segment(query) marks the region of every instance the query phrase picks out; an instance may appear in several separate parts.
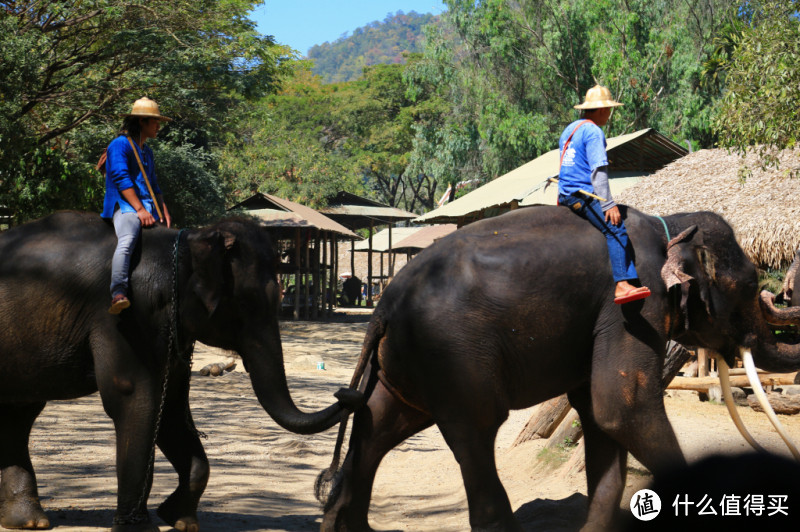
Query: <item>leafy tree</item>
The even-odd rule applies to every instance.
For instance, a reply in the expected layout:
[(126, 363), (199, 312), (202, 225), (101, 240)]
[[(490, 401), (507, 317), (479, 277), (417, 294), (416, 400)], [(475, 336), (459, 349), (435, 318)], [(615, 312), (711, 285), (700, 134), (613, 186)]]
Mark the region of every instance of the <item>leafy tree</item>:
[(740, 13), (742, 21), (740, 32), (732, 35), (730, 50), (719, 62), (718, 68), (724, 72), (726, 89), (724, 97), (715, 114), (713, 125), (719, 135), (721, 144), (743, 152), (754, 147), (762, 157), (762, 162), (769, 164), (772, 160), (771, 150), (796, 147), (800, 134), (800, 112), (798, 108), (800, 97), (800, 4), (797, 0), (755, 0), (746, 4), (747, 9)]
[[(157, 100), (164, 112), (181, 120), (164, 131), (167, 141), (179, 146), (185, 143), (205, 149), (225, 126), (229, 107), (273, 90), (278, 77), (284, 72), (289, 49), (275, 45), (271, 38), (260, 36), (247, 15), (255, 3), (247, 0), (150, 0), (85, 0), (81, 2), (41, 1), (0, 2), (0, 202), (13, 210), (20, 221), (59, 208), (97, 208), (103, 185), (91, 168), (118, 125), (120, 113), (128, 111), (133, 100), (145, 94)], [(214, 171), (212, 159), (204, 158), (208, 172)], [(171, 177), (169, 172), (163, 172), (162, 184)]]
[(612, 136), (651, 126), (680, 142), (686, 138), (703, 147), (714, 144), (708, 109), (718, 94), (713, 86), (701, 86), (703, 63), (713, 50), (713, 39), (732, 3), (720, 0), (650, 2), (645, 0), (446, 0), (449, 10), (441, 16), (441, 24), (430, 27), (423, 63), (418, 65), (411, 84), (433, 88), (438, 98), (450, 105), (428, 125), (416, 129), (414, 164), (428, 168), (440, 180), (491, 179), (555, 147), (562, 128), (578, 116), (571, 106), (582, 101), (586, 90), (597, 82), (606, 85), (626, 106), (617, 109), (606, 131)]
[(238, 128), (227, 135), (221, 162), (221, 169), (228, 184), (228, 196), (234, 201), (241, 201), (258, 191), (273, 194), (314, 207), (323, 206), (325, 198), (341, 190), (362, 193), (363, 187), (358, 167), (343, 149), (344, 135), (334, 124), (332, 116), (338, 106), (340, 85), (322, 85), (321, 78), (311, 75), (307, 64), (298, 64), (293, 78), (287, 79), (283, 90), (277, 94), (262, 99), (252, 109), (241, 109)]

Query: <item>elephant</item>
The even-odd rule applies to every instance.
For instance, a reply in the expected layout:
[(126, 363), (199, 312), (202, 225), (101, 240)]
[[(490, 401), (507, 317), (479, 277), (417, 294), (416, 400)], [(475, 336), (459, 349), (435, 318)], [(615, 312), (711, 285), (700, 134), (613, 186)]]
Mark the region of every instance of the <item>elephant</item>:
[(782, 291), (779, 295), (783, 300), (793, 306), (800, 306), (800, 291), (796, 292), (794, 290), (795, 285), (800, 285), (797, 281), (797, 278), (800, 273), (800, 249), (795, 254), (793, 261), (785, 275), (782, 287)]
[(604, 236), (587, 222), (559, 206), (531, 206), (473, 223), (433, 243), (401, 269), (387, 288), (370, 321), (350, 386), (363, 392), (368, 402), (355, 412), (347, 453), (340, 469), (336, 469), (345, 429), (342, 423), (332, 465), (317, 478), (317, 496), (325, 506), (321, 531), (370, 531), (368, 512), (375, 473), (386, 453), (409, 437), (435, 423), (459, 464), (467, 497), (470, 527), (473, 531), (520, 530), (496, 469), (494, 451), (496, 433), (511, 409), (526, 408), (565, 393), (579, 414), (584, 435), (588, 498), (586, 530), (609, 530), (618, 522), (619, 505), (625, 484), (628, 451), (657, 477), (686, 463), (664, 408), (661, 376), (667, 340), (714, 349), (731, 365), (740, 347), (750, 348), (757, 364), (765, 370), (782, 372), (800, 369), (800, 346), (780, 342), (769, 323), (800, 323), (800, 316), (787, 316), (768, 292), (758, 294), (757, 270), (737, 243), (732, 228), (719, 216), (708, 212), (680, 213), (658, 219), (621, 204), (620, 208), (632, 242), (641, 283), (652, 289), (650, 298), (622, 305), (613, 304), (614, 285)]
[(3, 436), (0, 440), (0, 525), (7, 528), (47, 528), (51, 525), (40, 504), (36, 479), (27, 444), (32, 425), (48, 401), (77, 398), (97, 391), (115, 430), (118, 497), (112, 531), (129, 532), (157, 530), (146, 513), (156, 444), (178, 472), (179, 486), (158, 508), (159, 517), (180, 531), (198, 531), (197, 505), (209, 478), (209, 463), (193, 423), (188, 405), (191, 352), (195, 340), (239, 353), (261, 406), (280, 425), (291, 432), (308, 434), (323, 431), (338, 423), (343, 412), (360, 404), (358, 391), (336, 392), (337, 402), (317, 412), (307, 413), (296, 408), (287, 386), (277, 315), (280, 301), (276, 272), (279, 259), (266, 228), (246, 217), (231, 217), (204, 228), (179, 231), (161, 226), (144, 230), (131, 262), (130, 308), (117, 315), (108, 314), (110, 265), (117, 238), (111, 225), (93, 213), (59, 212), (0, 233), (0, 404)]

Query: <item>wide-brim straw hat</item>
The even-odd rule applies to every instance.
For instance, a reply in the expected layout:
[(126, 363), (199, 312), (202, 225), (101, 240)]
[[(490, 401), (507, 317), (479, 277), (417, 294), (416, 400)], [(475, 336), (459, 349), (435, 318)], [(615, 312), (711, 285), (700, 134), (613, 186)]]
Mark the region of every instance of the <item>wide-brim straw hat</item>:
[(596, 85), (587, 91), (584, 103), (576, 105), (573, 108), (582, 110), (589, 109), (596, 109), (622, 106), (623, 104), (612, 99), (610, 91), (606, 86)]
[(161, 115), (157, 103), (153, 100), (146, 97), (142, 97), (134, 102), (131, 112), (122, 116), (129, 117), (156, 118), (161, 121), (172, 121), (171, 118)]

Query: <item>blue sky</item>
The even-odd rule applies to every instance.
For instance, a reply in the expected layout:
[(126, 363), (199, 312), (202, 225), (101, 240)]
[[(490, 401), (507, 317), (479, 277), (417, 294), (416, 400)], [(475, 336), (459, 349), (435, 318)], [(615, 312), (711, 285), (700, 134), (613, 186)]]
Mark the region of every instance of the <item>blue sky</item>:
[(251, 19), (257, 22), (259, 32), (266, 35), (273, 35), (278, 43), (285, 44), (300, 52), (304, 57), (312, 46), (326, 42), (333, 42), (341, 36), (374, 21), (383, 21), (389, 13), (394, 14), (396, 11), (439, 14), (447, 9), (441, 0), (282, 0), (267, 0), (264, 4), (256, 8), (251, 15)]

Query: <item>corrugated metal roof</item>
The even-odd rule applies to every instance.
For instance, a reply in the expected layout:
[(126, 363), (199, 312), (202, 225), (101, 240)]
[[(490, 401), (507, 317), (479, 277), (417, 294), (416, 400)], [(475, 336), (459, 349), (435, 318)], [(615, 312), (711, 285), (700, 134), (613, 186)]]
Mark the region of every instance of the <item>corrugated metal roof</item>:
[[(386, 252), (390, 250), (389, 241), (389, 229), (387, 228), (373, 235), (372, 240), (372, 248), (373, 252)], [(423, 229), (423, 227), (396, 227), (391, 229), (392, 239), (392, 249), (396, 243)], [(365, 239), (354, 245), (354, 252), (367, 252), (369, 249), (369, 239)]]
[[(552, 194), (553, 185), (547, 187), (547, 191), (543, 190), (547, 179), (558, 175), (559, 149), (554, 149), (492, 181), (458, 199), (415, 219), (415, 223), (466, 223), (488, 216), (499, 214), (517, 206), (538, 203), (556, 203), (548, 199), (547, 194)], [(631, 170), (640, 176), (649, 174), (689, 152), (651, 128), (636, 132), (607, 139), (610, 177), (621, 171), (626, 171), (625, 177), (630, 178)], [(615, 188), (634, 184), (629, 181), (612, 183), (612, 195)], [(541, 196), (543, 201), (536, 201)]]
[(267, 226), (277, 228), (313, 228), (334, 233), (351, 238), (360, 239), (360, 237), (339, 223), (309, 207), (269, 194), (258, 193), (228, 210), (241, 209), (252, 215), (261, 218)]
[(328, 206), (319, 210), (320, 212), (341, 224), (352, 229), (365, 228), (375, 225), (382, 225), (416, 218), (416, 214), (376, 202), (372, 200), (346, 192), (340, 191), (337, 195), (328, 199)]

